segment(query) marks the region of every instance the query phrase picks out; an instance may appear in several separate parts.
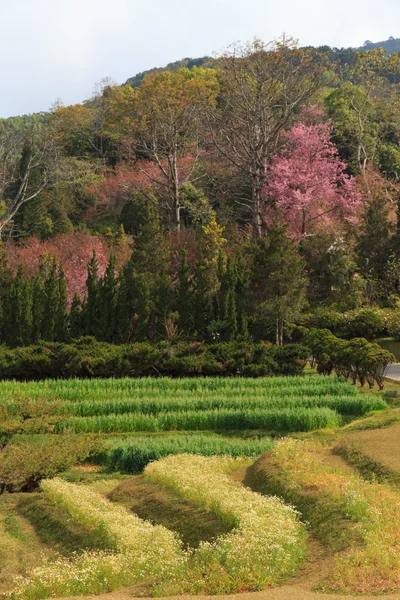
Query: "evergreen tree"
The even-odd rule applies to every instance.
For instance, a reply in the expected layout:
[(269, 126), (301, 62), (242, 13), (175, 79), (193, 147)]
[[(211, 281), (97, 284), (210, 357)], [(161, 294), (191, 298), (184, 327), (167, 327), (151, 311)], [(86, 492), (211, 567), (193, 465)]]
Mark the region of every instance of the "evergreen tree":
[(34, 278), (32, 285), (32, 293), (33, 297), (32, 302), (32, 337), (34, 342), (35, 342), (43, 338), (42, 328), (43, 326), (44, 312), (44, 296), (45, 296), (43, 287), (42, 282), (39, 276)]
[(98, 294), (98, 308), (100, 319), (99, 325), (97, 329), (97, 335), (99, 339), (110, 342), (115, 341), (117, 322), (116, 324), (117, 313), (118, 285), (117, 278), (115, 274), (115, 269), (116, 259), (115, 255), (111, 255), (103, 278), (100, 283)]
[(17, 273), (11, 286), (7, 301), (7, 312), (4, 316), (6, 317), (5, 338), (6, 343), (12, 347), (28, 345), (32, 342), (32, 286), (30, 282), (23, 279), (22, 267), (19, 265)]
[(285, 227), (275, 224), (270, 228), (266, 237), (261, 239), (254, 248), (251, 272), (249, 295), (249, 300), (252, 304), (253, 323), (258, 329), (257, 333), (259, 337), (265, 338), (265, 328), (269, 327), (275, 329), (275, 340), (278, 345), (283, 345), (284, 327), (286, 322), (297, 317), (304, 305), (307, 281), (304, 275), (305, 264), (299, 253), (295, 242), (287, 237)]
[(367, 277), (374, 277), (381, 278), (385, 270), (385, 266), (389, 257), (391, 250), (391, 245), (396, 250), (396, 245), (400, 246), (398, 242), (400, 239), (400, 234), (391, 242), (391, 228), (389, 222), (389, 210), (386, 201), (381, 197), (377, 195), (370, 203), (364, 216), (364, 230), (359, 240), (357, 251), (359, 258), (359, 266), (363, 275)]
[(58, 284), (58, 294), (56, 312), (56, 321), (54, 334), (54, 339), (61, 342), (67, 340), (68, 324), (68, 315), (67, 311), (68, 305), (68, 301), (67, 284), (65, 278), (65, 273), (62, 265), (60, 265), (57, 278)]
[(42, 334), (43, 339), (51, 341), (55, 341), (59, 303), (59, 286), (57, 274), (57, 265), (55, 259), (54, 259), (44, 281), (44, 287), (43, 310), (44, 315), (43, 319)]
[(239, 257), (236, 262), (235, 266), (236, 274), (236, 311), (237, 331), (239, 336), (244, 337), (248, 337), (248, 322), (247, 315), (248, 309), (246, 303), (246, 293), (248, 285), (248, 275), (245, 271), (243, 260)]
[(84, 326), (85, 335), (98, 335), (101, 330), (101, 317), (99, 313), (99, 295), (101, 283), (98, 272), (98, 263), (95, 250), (93, 250), (93, 254), (88, 264), (88, 273), (86, 283), (87, 295), (83, 306)]
[(193, 293), (190, 269), (187, 259), (187, 251), (182, 248), (181, 255), (181, 261), (178, 273), (178, 282), (176, 288), (176, 296), (175, 303), (176, 309), (179, 314), (179, 327), (187, 337), (192, 331), (194, 318), (192, 304), (192, 297)]
[(75, 293), (71, 306), (69, 317), (69, 337), (73, 339), (78, 338), (82, 335), (84, 325), (82, 315), (82, 305), (79, 296)]

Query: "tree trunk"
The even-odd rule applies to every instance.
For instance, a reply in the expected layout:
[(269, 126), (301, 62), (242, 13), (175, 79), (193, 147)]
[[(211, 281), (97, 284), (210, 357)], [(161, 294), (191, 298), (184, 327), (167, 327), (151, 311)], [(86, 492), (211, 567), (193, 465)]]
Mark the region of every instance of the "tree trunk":
[(283, 320), (280, 316), (276, 316), (276, 334), (275, 332), (276, 339), (276, 345), (279, 346), (283, 346), (283, 339), (284, 331)]
[(256, 243), (262, 236), (262, 220), (261, 215), (262, 193), (264, 178), (257, 174), (253, 176), (252, 183), (252, 230), (253, 242)]
[(180, 231), (180, 211), (179, 186), (179, 177), (177, 165), (177, 157), (175, 153), (171, 161), (172, 171), (172, 187), (171, 191), (172, 201), (172, 207), (174, 227), (175, 231)]

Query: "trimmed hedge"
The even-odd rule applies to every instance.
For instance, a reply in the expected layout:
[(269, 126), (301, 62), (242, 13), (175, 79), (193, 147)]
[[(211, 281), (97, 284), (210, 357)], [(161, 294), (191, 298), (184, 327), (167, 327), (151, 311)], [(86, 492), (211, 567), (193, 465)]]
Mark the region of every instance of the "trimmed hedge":
[(349, 341), (337, 337), (326, 329), (307, 331), (304, 336), (304, 341), (311, 350), (313, 360), (317, 366), (317, 370), (320, 374), (329, 375), (334, 372), (338, 375), (352, 380), (354, 385), (358, 380), (362, 386), (367, 382), (371, 389), (376, 382), (382, 390), (386, 372), (389, 365), (395, 361), (395, 357), (388, 351), (381, 348), (378, 344), (369, 342), (363, 338), (355, 338)]
[(234, 342), (209, 345), (200, 342), (171, 344), (166, 342), (157, 344), (141, 343), (126, 345), (115, 345), (97, 341), (92, 337), (84, 337), (67, 344), (47, 342), (40, 342), (35, 345), (11, 349), (0, 347), (0, 379), (35, 380), (47, 378), (92, 377), (111, 377), (170, 376), (175, 377), (207, 375), (229, 376), (238, 375), (254, 377), (273, 375), (298, 375), (303, 371), (309, 352), (307, 348), (298, 344), (290, 344), (282, 348), (266, 343)]
[(397, 309), (383, 309), (375, 307), (363, 308), (345, 312), (338, 312), (332, 309), (320, 308), (312, 313), (304, 314), (297, 320), (297, 325), (305, 327), (309, 329), (328, 329), (336, 336), (349, 340), (353, 338), (365, 338), (370, 341), (382, 336), (392, 336), (396, 339), (400, 339), (400, 311)]

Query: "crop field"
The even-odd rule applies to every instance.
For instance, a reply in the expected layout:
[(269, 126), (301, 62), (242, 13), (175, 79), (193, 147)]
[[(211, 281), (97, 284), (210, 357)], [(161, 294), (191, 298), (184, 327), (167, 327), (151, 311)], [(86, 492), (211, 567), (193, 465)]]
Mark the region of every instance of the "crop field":
[(382, 410), (387, 406), (381, 398), (360, 396), (353, 386), (336, 378), (311, 376), (307, 377), (247, 378), (228, 379), (212, 378), (180, 379), (156, 378), (89, 380), (53, 380), (31, 383), (1, 382), (0, 394), (4, 402), (12, 403), (15, 397), (44, 400), (61, 403), (60, 411), (66, 415), (58, 424), (56, 431), (72, 430), (77, 433), (118, 433), (172, 431), (210, 431), (261, 430), (283, 433), (336, 427), (342, 424), (342, 417), (351, 418), (364, 415), (373, 410)]
[(148, 463), (170, 455), (186, 453), (205, 456), (228, 455), (235, 457), (255, 457), (272, 448), (273, 440), (269, 437), (265, 436), (259, 439), (252, 439), (230, 438), (212, 435), (170, 435), (158, 437), (134, 437), (122, 440), (115, 439), (108, 442), (106, 446), (104, 463), (108, 471), (118, 471), (126, 473), (140, 473)]
[[(45, 462), (47, 448), (63, 447), (61, 474), (54, 477), (56, 466), (30, 495), (22, 492), (0, 494), (0, 593), (7, 592), (12, 600), (37, 600), (57, 596), (87, 596), (129, 588), (129, 596), (222, 594), (284, 588), (289, 598), (308, 563), (314, 571), (312, 588), (339, 593), (386, 593), (400, 589), (400, 556), (397, 549), (397, 512), (400, 502), (398, 491), (372, 477), (373, 483), (364, 481), (349, 449), (354, 437), (361, 443), (364, 437), (353, 432), (359, 422), (390, 423), (397, 409), (387, 404), (380, 393), (360, 394), (354, 386), (339, 378), (308, 375), (300, 377), (242, 378), (46, 380), (26, 383), (0, 382), (0, 406), (17, 433), (2, 456), (15, 452), (16, 459), (6, 467), (8, 480), (27, 463), (19, 459), (25, 451)], [(95, 449), (89, 462), (74, 467), (66, 460), (70, 442), (91, 443)], [(314, 567), (315, 543), (325, 551), (330, 569)], [(52, 425), (46, 430), (44, 425), (47, 418)]]
[[(399, 526), (400, 494), (398, 489), (382, 484), (367, 481), (351, 470), (335, 467), (324, 460), (324, 451), (318, 444), (288, 438), (277, 443), (269, 456), (259, 460), (254, 467), (253, 477), (266, 483), (266, 488), (278, 490), (280, 494), (303, 506), (315, 528), (321, 534), (321, 523), (329, 517), (330, 535), (321, 535), (322, 543), (328, 543), (331, 551), (341, 549), (324, 584), (324, 589), (335, 592), (362, 594), (386, 593), (400, 589), (400, 569)], [(336, 547), (340, 539), (343, 547)]]
[(155, 579), (158, 593), (212, 593), (262, 589), (287, 577), (294, 572), (305, 551), (305, 533), (297, 512), (291, 507), (274, 497), (267, 498), (246, 489), (231, 480), (228, 474), (249, 463), (239, 459), (179, 455), (155, 462), (147, 467), (145, 474), (149, 479), (173, 489), (184, 498), (215, 513), (230, 531), (213, 542), (201, 542), (197, 549), (184, 551), (177, 535), (160, 525), (152, 525), (100, 496), (97, 492), (56, 478), (42, 484), (43, 493), (52, 500), (61, 504), (70, 517), (90, 529), (101, 533), (109, 544), (110, 551), (88, 551), (67, 560), (48, 562), (31, 570), (26, 577), (19, 577), (15, 581), (12, 598), (44, 598), (54, 596), (83, 595), (113, 589), (116, 585), (116, 577), (126, 585), (140, 582), (150, 578)]

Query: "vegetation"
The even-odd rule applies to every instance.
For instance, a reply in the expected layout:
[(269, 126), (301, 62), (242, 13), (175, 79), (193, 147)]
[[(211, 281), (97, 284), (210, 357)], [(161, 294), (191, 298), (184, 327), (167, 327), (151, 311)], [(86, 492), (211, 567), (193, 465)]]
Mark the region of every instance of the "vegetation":
[(236, 466), (232, 458), (207, 458), (181, 455), (164, 459), (147, 466), (144, 474), (151, 480), (170, 487), (180, 496), (206, 509), (216, 513), (222, 522), (233, 528), (231, 532), (212, 543), (201, 543), (189, 562), (188, 571), (183, 581), (179, 582), (178, 587), (170, 584), (169, 593), (221, 593), (261, 589), (283, 579), (294, 572), (304, 552), (304, 531), (294, 510), (275, 497), (264, 498), (233, 483), (227, 475)]
[(115, 345), (97, 341), (93, 338), (82, 338), (69, 344), (45, 342), (41, 342), (36, 345), (10, 349), (0, 347), (0, 379), (34, 380), (48, 378), (67, 377), (121, 377), (156, 376), (168, 375), (177, 377), (206, 375), (233, 376), (240, 375), (254, 377), (277, 374), (291, 374), (296, 375), (302, 372), (306, 363), (308, 352), (307, 348), (298, 344), (291, 344), (281, 348), (268, 343), (234, 342), (219, 344), (210, 344), (182, 342), (173, 343), (167, 342), (156, 344), (143, 343)]
[[(105, 82), (90, 99), (75, 106), (56, 105), (49, 113), (0, 121), (0, 587), (9, 593), (11, 576), (19, 574), (10, 596), (17, 600), (96, 594), (140, 584), (139, 595), (232, 593), (262, 589), (292, 576), (306, 555), (305, 521), (310, 530), (310, 553), (316, 538), (327, 553), (338, 553), (321, 589), (349, 593), (380, 593), (399, 590), (398, 511), (396, 424), (400, 419), (396, 401), (385, 401), (381, 393), (388, 366), (396, 359), (400, 334), (400, 59), (395, 38), (387, 41), (388, 53), (367, 41), (361, 49), (302, 48), (288, 38), (269, 43), (259, 40), (234, 46), (217, 58), (186, 59), (136, 76), (120, 87)], [(388, 433), (386, 451), (377, 452), (383, 431)], [(240, 485), (240, 479), (267, 497)], [(198, 518), (195, 528), (181, 522)]]
[[(292, 39), (268, 43), (258, 40), (232, 48), (215, 59), (187, 59), (136, 77), (123, 86), (104, 85), (86, 102), (73, 106), (58, 105), (48, 114), (0, 121), (1, 190), (0, 343), (12, 348), (51, 343), (69, 343), (86, 335), (114, 345), (149, 343), (157, 348), (159, 344), (275, 343), (279, 347), (298, 340), (298, 326), (325, 328), (344, 338), (398, 337), (399, 266), (398, 197), (399, 151), (399, 55), (365, 45), (361, 50), (299, 48)], [(254, 375), (280, 372), (267, 361)], [(277, 355), (270, 360), (285, 363), (284, 354)]]
[[(353, 542), (349, 550), (337, 556), (335, 568), (323, 585), (325, 589), (350, 593), (381, 593), (398, 589), (399, 557), (397, 540), (398, 534), (398, 525), (397, 512), (399, 504), (399, 494), (384, 485), (367, 483), (357, 476), (346, 473), (331, 467), (319, 459), (318, 448), (309, 443), (289, 439), (277, 444), (272, 452), (271, 463), (280, 470), (273, 471), (280, 489), (284, 490), (286, 497), (302, 499), (304, 505), (304, 495), (311, 491), (316, 503), (325, 504), (325, 519), (327, 507), (333, 513), (341, 512), (343, 518), (358, 524), (356, 531), (362, 542), (361, 546)], [(259, 477), (270, 477), (260, 464)], [(320, 512), (313, 517), (317, 523), (321, 516)], [(314, 501), (309, 497), (309, 511)]]
[(238, 438), (225, 438), (220, 436), (202, 435), (171, 435), (173, 436), (128, 438), (124, 440), (116, 440), (108, 442), (105, 451), (106, 455), (101, 462), (106, 465), (107, 470), (128, 473), (141, 473), (148, 463), (170, 455), (181, 454), (198, 454), (202, 456), (228, 455), (234, 457), (256, 457), (273, 446), (272, 438), (267, 437), (245, 440)]

